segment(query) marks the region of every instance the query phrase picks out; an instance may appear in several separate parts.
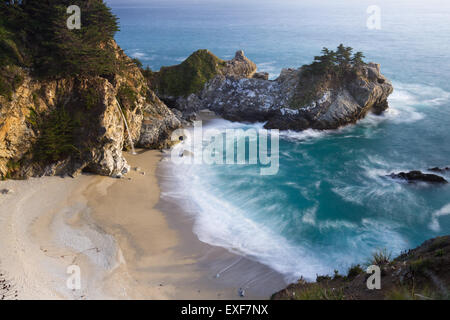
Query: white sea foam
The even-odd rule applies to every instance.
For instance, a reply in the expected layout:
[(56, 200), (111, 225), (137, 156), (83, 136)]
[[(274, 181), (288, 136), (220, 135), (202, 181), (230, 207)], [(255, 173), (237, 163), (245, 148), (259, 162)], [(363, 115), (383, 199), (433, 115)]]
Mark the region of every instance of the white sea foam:
[(279, 134), (281, 139), (282, 138), (293, 141), (291, 140), (305, 141), (303, 142), (314, 140), (314, 141), (321, 138), (334, 133), (330, 130), (322, 130), (306, 129), (308, 130), (300, 131), (300, 132), (288, 130), (282, 131), (281, 130)]
[[(363, 174), (357, 178), (357, 183), (350, 184), (343, 178), (335, 177), (331, 180), (323, 179), (332, 185), (332, 190), (345, 200), (363, 206), (371, 207), (372, 205), (380, 210), (380, 216), (360, 220), (321, 218), (318, 212), (319, 202), (305, 210), (286, 212), (286, 207), (282, 205), (284, 195), (280, 192), (277, 196), (280, 202), (265, 207), (266, 212), (279, 212), (279, 214), (262, 219), (257, 209), (260, 202), (264, 200), (265, 194), (257, 194), (251, 190), (237, 194), (232, 190), (238, 190), (259, 180), (250, 173), (231, 179), (222, 187), (216, 185), (222, 180), (217, 174), (217, 169), (201, 165), (172, 165), (168, 162), (172, 176), (165, 179), (172, 183), (170, 188), (162, 188), (162, 198), (182, 203), (185, 211), (193, 216), (194, 224), (194, 231), (201, 241), (226, 248), (231, 251), (248, 257), (267, 265), (286, 276), (287, 281), (294, 281), (301, 276), (313, 281), (316, 274), (329, 274), (336, 265), (346, 266), (346, 261), (357, 261), (378, 247), (390, 248), (395, 254), (408, 246), (395, 221), (416, 222), (423, 218), (416, 213), (424, 211), (424, 204), (409, 190), (399, 183), (394, 183), (385, 176), (393, 172), (406, 171), (411, 164), (405, 163), (393, 163), (377, 155), (368, 155), (366, 159), (358, 160), (356, 164), (362, 169)], [(306, 143), (315, 143), (321, 139), (333, 137), (340, 138), (361, 138), (361, 130), (354, 130), (363, 126), (369, 130), (362, 130), (363, 138), (366, 134), (376, 134), (377, 125), (384, 121), (396, 123), (417, 121), (423, 118), (425, 114), (421, 109), (424, 101), (432, 105), (438, 98), (430, 96), (440, 91), (429, 90), (429, 97), (416, 95), (400, 87), (391, 102), (391, 108), (382, 116), (371, 115), (357, 124), (337, 130), (320, 131), (311, 129), (301, 132), (283, 131), (279, 133), (281, 139)], [(282, 230), (287, 230), (293, 222), (301, 226), (298, 232), (311, 228), (327, 234), (345, 232), (349, 235), (339, 244), (344, 248), (353, 248), (358, 249), (346, 258), (342, 250), (329, 250), (325, 253), (320, 252), (305, 238), (304, 242), (293, 241), (283, 235)], [(205, 124), (205, 128), (211, 127), (220, 131), (237, 128), (247, 129), (263, 129), (264, 123), (250, 124), (236, 123), (221, 119), (215, 119)], [(298, 190), (300, 196), (314, 203), (317, 191), (311, 186), (302, 186), (294, 181), (286, 181), (285, 186)], [(306, 161), (314, 161), (301, 145), (297, 144), (291, 152), (281, 151), (281, 157), (293, 159), (292, 152), (302, 156)], [(434, 214), (429, 228), (439, 229), (439, 217), (449, 214), (450, 205)], [(396, 205), (399, 201), (403, 202), (405, 210), (400, 217), (396, 217)], [(237, 206), (236, 203), (246, 203), (243, 207)], [(319, 181), (316, 189), (320, 189)]]
[[(178, 179), (178, 190), (161, 194), (162, 198), (179, 200), (183, 198), (183, 206), (186, 211), (192, 214), (194, 221), (194, 231), (200, 240), (209, 244), (223, 247), (234, 253), (240, 254), (269, 266), (284, 275), (287, 281), (297, 281), (300, 275), (313, 280), (316, 273), (329, 271), (320, 261), (316, 260), (308, 249), (294, 244), (276, 232), (276, 229), (286, 227), (286, 221), (278, 221), (269, 226), (257, 222), (250, 218), (251, 214), (223, 199), (223, 194), (214, 194), (202, 180), (200, 172), (208, 169), (203, 166), (172, 166), (173, 175)], [(251, 206), (251, 202), (246, 205)]]
[[(226, 199), (229, 192), (241, 186), (249, 177), (243, 176), (230, 183), (224, 191), (219, 188), (212, 188), (210, 183), (218, 180), (216, 173), (212, 167), (205, 165), (174, 165), (165, 161), (163, 165), (169, 166), (170, 176), (164, 178), (165, 183), (169, 183), (171, 187), (164, 187), (163, 181), (161, 197), (167, 200), (172, 200), (182, 204), (185, 211), (193, 216), (194, 224), (194, 231), (201, 241), (214, 245), (224, 247), (230, 251), (247, 257), (267, 265), (284, 275), (289, 282), (298, 280), (301, 276), (311, 280), (315, 278), (316, 273), (326, 274), (330, 271), (320, 260), (315, 259), (313, 254), (307, 246), (299, 246), (281, 235), (278, 231), (289, 227), (289, 219), (283, 219), (283, 215), (270, 217), (263, 223), (252, 217), (258, 212), (247, 212), (246, 208), (256, 207), (265, 198), (265, 194), (244, 193), (236, 195), (238, 203), (246, 203), (245, 209), (234, 205)], [(244, 126), (261, 127), (263, 124), (245, 125), (218, 119), (208, 123), (207, 127), (212, 126), (216, 129), (222, 130)], [(284, 208), (278, 203), (274, 203), (263, 209), (282, 213)], [(281, 193), (276, 196), (281, 199), (285, 196)]]
[(432, 216), (429, 226), (430, 229), (436, 232), (438, 232), (442, 229), (441, 228), (439, 221), (439, 218), (443, 216), (450, 215), (450, 203), (449, 203), (439, 210), (433, 213)]
[(444, 90), (440, 88), (426, 85), (418, 84), (394, 83), (395, 90), (390, 98), (393, 103), (399, 102), (411, 106), (423, 105), (428, 106), (434, 106), (442, 104), (450, 101), (450, 92)]
[(263, 72), (265, 72), (269, 73), (269, 79), (272, 80), (276, 79), (279, 75), (281, 71), (281, 69), (275, 66), (275, 62), (264, 62), (258, 64), (258, 71)]
[(302, 221), (305, 223), (315, 226), (316, 224), (316, 216), (318, 207), (317, 205), (313, 207), (308, 209), (307, 209), (302, 217)]
[[(376, 249), (380, 249), (389, 248), (390, 252), (395, 256), (406, 248), (410, 247), (407, 240), (397, 231), (401, 226), (401, 225), (390, 220), (375, 219), (369, 218), (363, 218), (359, 229), (358, 236), (350, 238), (354, 241), (353, 246), (356, 248), (362, 249), (371, 253)], [(364, 246), (364, 248), (360, 247)]]
[(180, 57), (173, 59), (177, 62), (181, 62), (185, 61), (188, 57)]
[(139, 49), (133, 49), (135, 50), (131, 50), (130, 55), (132, 58), (136, 58), (142, 60), (153, 60), (155, 59), (155, 55), (149, 55), (141, 50)]
[[(440, 105), (450, 102), (450, 93), (438, 87), (416, 84), (394, 83), (395, 90), (389, 99), (390, 108), (377, 120), (389, 120), (398, 123), (411, 123), (423, 119), (428, 108)], [(375, 120), (375, 116), (369, 116), (369, 120)]]

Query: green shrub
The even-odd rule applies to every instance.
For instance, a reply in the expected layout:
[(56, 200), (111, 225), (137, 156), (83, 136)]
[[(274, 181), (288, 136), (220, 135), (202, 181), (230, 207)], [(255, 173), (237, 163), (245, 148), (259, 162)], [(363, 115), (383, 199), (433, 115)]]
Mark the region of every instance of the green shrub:
[(351, 266), (348, 272), (347, 277), (348, 279), (352, 279), (359, 275), (360, 274), (364, 273), (364, 271), (359, 264), (357, 265), (355, 265)]
[(11, 159), (11, 160), (8, 161), (6, 165), (7, 171), (5, 175), (2, 174), (1, 179), (2, 180), (10, 179), (20, 168), (21, 164), (20, 165), (20, 161), (16, 161)]
[(340, 275), (338, 270), (334, 270), (334, 274), (333, 279), (335, 280), (340, 279), (344, 278), (342, 277), (344, 276)]
[(371, 262), (370, 263), (371, 265), (375, 265), (380, 266), (389, 264), (391, 261), (391, 253), (386, 250), (388, 249), (379, 249), (373, 253)]
[(138, 68), (142, 69), (143, 67), (143, 65), (141, 61), (137, 58), (133, 58), (132, 61)]
[(62, 160), (69, 156), (79, 153), (79, 150), (74, 146), (75, 135), (75, 131), (79, 124), (74, 121), (70, 114), (66, 111), (64, 107), (59, 107), (52, 111), (49, 115), (45, 116), (39, 115), (32, 109), (30, 109), (30, 116), (28, 117), (28, 121), (33, 128), (38, 132), (38, 138), (33, 148), (33, 158), (37, 161), (43, 163), (49, 163)]
[(416, 274), (424, 274), (424, 273), (431, 265), (432, 264), (430, 259), (426, 258), (419, 258), (415, 260), (410, 262), (409, 267), (412, 272)]
[(443, 249), (439, 249), (435, 251), (435, 257), (443, 257), (444, 255), (444, 251)]
[(179, 65), (168, 67), (162, 67), (160, 71), (156, 73), (152, 73), (152, 78), (149, 80), (154, 88), (159, 94), (176, 97), (181, 96), (187, 96), (192, 93), (196, 93), (202, 90), (205, 84), (214, 77), (219, 74), (220, 69), (224, 67), (226, 62), (218, 58), (207, 50), (198, 50)]
[(137, 100), (138, 95), (136, 91), (128, 85), (126, 84), (122, 84), (119, 89), (117, 95), (118, 100), (122, 108), (126, 108), (131, 109), (135, 104)]
[(12, 98), (12, 94), (13, 90), (12, 86), (6, 78), (4, 78), (0, 73), (0, 96), (3, 96), (9, 100), (13, 99)]
[(404, 287), (396, 287), (392, 289), (385, 295), (385, 299), (388, 300), (413, 300), (414, 298), (413, 292)]
[(84, 100), (85, 106), (87, 110), (90, 110), (96, 107), (100, 102), (100, 96), (98, 92), (92, 87), (88, 87), (83, 93), (82, 99)]
[(316, 280), (316, 282), (322, 282), (331, 281), (332, 279), (329, 275), (325, 275), (321, 276), (317, 275)]

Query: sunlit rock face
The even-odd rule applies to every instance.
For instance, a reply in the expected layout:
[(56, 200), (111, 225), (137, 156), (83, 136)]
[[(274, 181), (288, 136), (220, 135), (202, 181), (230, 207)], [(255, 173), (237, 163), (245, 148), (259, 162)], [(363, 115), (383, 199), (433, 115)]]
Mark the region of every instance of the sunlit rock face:
[[(182, 124), (173, 113), (149, 88), (140, 70), (123, 52), (114, 42), (116, 55), (125, 66), (122, 71), (107, 78), (99, 77), (68, 78), (49, 81), (43, 81), (32, 77), (27, 70), (15, 67), (10, 72), (19, 73), (24, 80), (13, 92), (11, 97), (0, 96), (0, 176), (4, 178), (23, 178), (46, 175), (76, 175), (84, 170), (103, 175), (112, 176), (122, 175), (128, 172), (129, 168), (122, 151), (130, 147), (129, 134), (134, 145), (150, 148), (160, 148), (168, 145), (170, 133)], [(130, 128), (127, 132), (121, 112), (123, 112)]]

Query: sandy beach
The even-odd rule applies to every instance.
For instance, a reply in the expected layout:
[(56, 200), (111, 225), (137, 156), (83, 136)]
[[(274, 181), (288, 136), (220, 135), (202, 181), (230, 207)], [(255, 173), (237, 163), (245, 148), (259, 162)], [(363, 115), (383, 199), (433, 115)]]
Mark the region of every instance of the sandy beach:
[[(262, 265), (231, 253), (221, 248), (210, 246), (199, 241), (192, 231), (192, 222), (175, 204), (161, 203), (157, 174), (157, 167), (162, 155), (160, 151), (139, 151), (137, 155), (126, 155), (133, 170), (125, 177), (117, 179), (84, 174), (74, 179), (70, 178), (48, 177), (23, 181), (6, 181), (0, 183), (0, 189), (8, 189), (13, 191), (0, 197), (0, 269), (19, 299), (244, 299), (238, 295), (239, 288), (246, 288), (246, 299), (266, 299), (286, 284), (281, 276)], [(71, 266), (78, 266), (80, 271), (81, 290), (71, 290), (66, 284), (70, 276), (67, 268)]]

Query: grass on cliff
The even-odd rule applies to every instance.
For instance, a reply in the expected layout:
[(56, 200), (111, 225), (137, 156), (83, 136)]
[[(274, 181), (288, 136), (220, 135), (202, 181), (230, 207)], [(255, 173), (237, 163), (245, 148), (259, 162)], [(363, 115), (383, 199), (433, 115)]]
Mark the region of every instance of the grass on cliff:
[(122, 84), (118, 90), (117, 97), (120, 104), (122, 108), (133, 109), (138, 97), (138, 93), (131, 87), (127, 84)]
[(179, 65), (167, 67), (162, 67), (159, 72), (152, 72), (148, 71), (144, 73), (149, 79), (151, 85), (160, 95), (176, 97), (181, 96), (185, 97), (192, 93), (196, 93), (202, 90), (206, 82), (207, 82), (220, 73), (220, 70), (225, 66), (226, 62), (222, 60), (207, 50), (198, 50)]
[(327, 288), (320, 285), (316, 283), (311, 283), (306, 285), (300, 289), (295, 289), (290, 292), (290, 299), (297, 300), (345, 300), (344, 290), (340, 288)]

